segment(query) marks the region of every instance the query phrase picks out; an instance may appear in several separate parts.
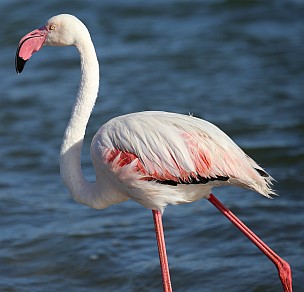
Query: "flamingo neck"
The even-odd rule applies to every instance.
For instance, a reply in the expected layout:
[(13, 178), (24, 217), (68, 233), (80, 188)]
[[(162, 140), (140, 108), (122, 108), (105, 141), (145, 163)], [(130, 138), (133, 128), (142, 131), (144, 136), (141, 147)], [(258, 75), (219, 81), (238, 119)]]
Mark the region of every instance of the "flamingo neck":
[(97, 97), (99, 85), (99, 66), (98, 61), (94, 47), (90, 37), (86, 37), (82, 42), (78, 42), (76, 46), (80, 54), (81, 66), (81, 80), (76, 100), (71, 113), (70, 119), (66, 128), (60, 152), (60, 170), (61, 176), (65, 184), (76, 201), (87, 205), (94, 193), (95, 183), (90, 183), (85, 179), (81, 169), (81, 152), (87, 124)]

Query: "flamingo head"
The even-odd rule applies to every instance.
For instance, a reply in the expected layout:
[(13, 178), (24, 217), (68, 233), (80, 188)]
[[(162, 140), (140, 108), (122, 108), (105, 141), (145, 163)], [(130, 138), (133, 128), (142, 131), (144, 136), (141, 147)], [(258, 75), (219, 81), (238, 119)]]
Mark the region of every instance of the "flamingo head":
[[(68, 46), (75, 45), (83, 39), (79, 37), (80, 35), (85, 36), (89, 36), (89, 32), (83, 23), (77, 18), (71, 15), (67, 14), (60, 14), (49, 19), (45, 25), (25, 35), (20, 41), (17, 49), (15, 61), (15, 67), (17, 73), (21, 73), (27, 60), (31, 58), (32, 54), (40, 50), (43, 45), (54, 46)], [(81, 34), (78, 32), (83, 32)]]

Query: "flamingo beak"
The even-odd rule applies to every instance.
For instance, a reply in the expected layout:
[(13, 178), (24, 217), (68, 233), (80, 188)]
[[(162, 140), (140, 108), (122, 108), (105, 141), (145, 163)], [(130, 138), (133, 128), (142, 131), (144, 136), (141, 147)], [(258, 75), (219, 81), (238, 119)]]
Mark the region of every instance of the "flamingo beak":
[(44, 43), (46, 39), (48, 32), (47, 28), (46, 27), (42, 27), (40, 28), (35, 30), (25, 35), (20, 41), (16, 52), (15, 63), (15, 67), (16, 71), (18, 74), (22, 72), (26, 62), (32, 55), (34, 53), (40, 50)]

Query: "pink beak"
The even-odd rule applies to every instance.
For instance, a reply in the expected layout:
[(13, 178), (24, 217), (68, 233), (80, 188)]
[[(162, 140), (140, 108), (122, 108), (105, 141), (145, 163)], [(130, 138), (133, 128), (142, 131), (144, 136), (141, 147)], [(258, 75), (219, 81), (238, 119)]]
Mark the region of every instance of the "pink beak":
[(15, 60), (15, 66), (17, 74), (21, 73), (27, 60), (32, 56), (32, 54), (40, 50), (44, 43), (46, 39), (48, 31), (47, 31), (46, 27), (42, 27), (40, 28), (35, 30), (25, 35), (20, 41), (17, 50)]

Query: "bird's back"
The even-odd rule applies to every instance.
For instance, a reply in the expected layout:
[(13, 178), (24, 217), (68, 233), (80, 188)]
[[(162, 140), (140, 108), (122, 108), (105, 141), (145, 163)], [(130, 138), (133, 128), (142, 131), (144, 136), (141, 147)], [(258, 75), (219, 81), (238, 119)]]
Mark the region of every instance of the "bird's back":
[[(120, 185), (119, 191), (130, 197), (151, 208), (153, 204), (153, 197), (149, 196), (149, 205), (142, 197), (148, 195), (142, 191), (138, 194), (138, 188), (153, 189), (153, 193), (175, 193), (176, 202), (172, 201), (172, 194), (170, 199), (164, 199), (163, 205), (189, 202), (209, 195), (212, 187), (225, 184), (234, 184), (252, 189), (267, 197), (274, 193), (270, 187), (272, 178), (237, 146), (224, 132), (214, 125), (206, 121), (190, 116), (173, 113), (151, 111), (130, 114), (114, 118), (101, 127), (94, 137), (92, 144), (92, 157), (97, 174), (97, 179), (101, 179), (106, 171), (108, 177), (113, 175), (113, 184)], [(102, 174), (97, 172), (102, 163)]]

